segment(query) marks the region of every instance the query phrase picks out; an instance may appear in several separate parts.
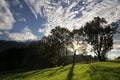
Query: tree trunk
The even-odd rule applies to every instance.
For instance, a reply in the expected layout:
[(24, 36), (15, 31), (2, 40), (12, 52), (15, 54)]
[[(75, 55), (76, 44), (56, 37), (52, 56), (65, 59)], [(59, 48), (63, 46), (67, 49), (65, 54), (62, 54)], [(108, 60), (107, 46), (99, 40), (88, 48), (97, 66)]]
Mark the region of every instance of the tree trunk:
[(106, 61), (106, 58), (104, 53), (102, 53), (102, 61)]
[(73, 57), (73, 62), (72, 67), (74, 67), (75, 63), (76, 51), (75, 49)]
[(98, 57), (99, 61), (102, 61), (101, 56), (99, 51), (98, 53)]
[(67, 56), (68, 52), (67, 51), (67, 47), (65, 50), (65, 65), (69, 64), (67, 62)]
[(106, 61), (105, 55), (104, 54), (100, 54), (100, 52), (98, 52), (98, 55), (97, 55), (100, 62), (105, 61)]

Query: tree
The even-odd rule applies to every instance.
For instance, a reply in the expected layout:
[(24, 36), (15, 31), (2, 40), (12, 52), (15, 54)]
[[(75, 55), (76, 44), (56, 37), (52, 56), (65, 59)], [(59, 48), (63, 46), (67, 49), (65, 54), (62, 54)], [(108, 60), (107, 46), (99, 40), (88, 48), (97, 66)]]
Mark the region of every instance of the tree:
[(67, 43), (67, 47), (68, 49), (72, 49), (73, 54), (73, 58), (72, 65), (74, 67), (76, 60), (76, 52), (82, 52), (78, 54), (86, 54), (86, 46), (87, 46), (85, 42), (84, 41), (83, 37), (80, 31), (81, 30), (75, 29), (69, 34), (69, 41)]
[(84, 27), (83, 33), (86, 39), (86, 40), (88, 43), (89, 44), (92, 46), (94, 52), (98, 57), (100, 62), (101, 61), (105, 61), (106, 59), (106, 53), (110, 50), (112, 49), (113, 45), (113, 36), (116, 31), (116, 30), (118, 26), (115, 22), (114, 24), (114, 22), (108, 25), (105, 25), (107, 22), (104, 18), (96, 17), (91, 21), (86, 23), (86, 25)]
[[(57, 63), (57, 64), (61, 64), (60, 59), (60, 57), (65, 57), (67, 54), (65, 48), (65, 44), (67, 40), (68, 35), (70, 31), (69, 30), (65, 28), (61, 28), (60, 26), (56, 26), (58, 27), (54, 27), (56, 28), (51, 30), (51, 35), (47, 36), (45, 40), (47, 44), (49, 44), (50, 45), (52, 49), (51, 49), (53, 53), (53, 56), (57, 58), (54, 59), (55, 62), (54, 63), (58, 62)], [(65, 61), (63, 61), (63, 58), (62, 60), (61, 58), (63, 65)]]

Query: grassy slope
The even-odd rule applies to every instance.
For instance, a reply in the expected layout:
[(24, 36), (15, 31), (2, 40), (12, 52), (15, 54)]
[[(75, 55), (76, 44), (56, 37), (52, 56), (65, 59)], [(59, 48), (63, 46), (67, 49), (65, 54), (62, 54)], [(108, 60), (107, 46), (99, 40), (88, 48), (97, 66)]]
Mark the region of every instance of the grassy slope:
[(28, 72), (14, 73), (15, 72), (0, 75), (0, 80), (120, 80), (120, 63), (114, 62), (96, 62), (98, 63), (84, 64), (76, 64), (74, 68), (71, 68), (71, 65), (70, 65), (63, 67), (62, 66), (60, 67), (51, 68), (39, 70), (27, 71)]

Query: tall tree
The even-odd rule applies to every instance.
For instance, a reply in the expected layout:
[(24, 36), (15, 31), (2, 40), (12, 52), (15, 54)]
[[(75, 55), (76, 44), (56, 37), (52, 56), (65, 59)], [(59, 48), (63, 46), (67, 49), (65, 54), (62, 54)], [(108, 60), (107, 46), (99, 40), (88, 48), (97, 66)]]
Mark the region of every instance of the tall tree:
[[(56, 53), (57, 55), (57, 56), (58, 59), (57, 59), (56, 58), (56, 62), (60, 60), (57, 60), (60, 58), (58, 57), (62, 56), (66, 56), (67, 54), (65, 50), (65, 44), (67, 40), (67, 38), (69, 34), (70, 31), (69, 30), (65, 28), (61, 28), (60, 26), (56, 26), (58, 27), (54, 27), (56, 28), (51, 30), (51, 35), (50, 35), (45, 39), (47, 39), (47, 43), (49, 43), (49, 45), (50, 45), (52, 49), (51, 49), (55, 55)], [(64, 61), (63, 60), (63, 62), (64, 62)], [(58, 62), (58, 63), (59, 63), (60, 62)]]
[(104, 18), (96, 17), (91, 21), (86, 23), (86, 26), (85, 24), (83, 32), (85, 37), (87, 41), (92, 47), (94, 52), (98, 57), (100, 61), (102, 61), (106, 60), (106, 53), (110, 50), (112, 49), (113, 43), (113, 36), (116, 31), (116, 30), (118, 26), (116, 23), (112, 23), (108, 25), (106, 25), (107, 22)]
[(71, 33), (70, 31), (69, 38), (69, 42), (68, 40), (67, 45), (68, 49), (71, 49), (73, 53), (73, 57), (72, 66), (74, 67), (76, 60), (76, 52), (78, 52), (80, 54), (86, 54), (86, 46), (87, 46), (85, 42), (84, 41), (83, 37), (80, 31), (83, 29), (80, 30), (76, 29), (74, 29)]

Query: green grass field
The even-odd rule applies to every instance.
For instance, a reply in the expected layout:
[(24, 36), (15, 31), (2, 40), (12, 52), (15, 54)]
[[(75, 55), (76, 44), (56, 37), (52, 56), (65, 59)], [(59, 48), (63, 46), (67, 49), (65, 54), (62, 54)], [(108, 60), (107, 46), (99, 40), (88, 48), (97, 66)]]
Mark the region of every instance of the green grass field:
[(0, 80), (120, 80), (120, 63), (116, 62), (95, 62), (97, 63), (83, 64), (76, 64), (74, 68), (70, 67), (72, 66), (70, 65), (64, 67), (62, 66), (60, 67), (50, 68), (39, 70), (35, 70), (23, 72), (14, 72), (14, 71), (1, 74), (0, 75)]

